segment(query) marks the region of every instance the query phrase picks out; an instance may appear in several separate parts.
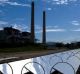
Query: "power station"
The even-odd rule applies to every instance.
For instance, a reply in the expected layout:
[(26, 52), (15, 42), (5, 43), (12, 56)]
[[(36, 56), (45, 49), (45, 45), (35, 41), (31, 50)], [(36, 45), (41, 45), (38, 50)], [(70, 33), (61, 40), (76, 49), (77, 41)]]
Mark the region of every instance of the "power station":
[[(31, 6), (31, 42), (34, 43), (35, 41), (35, 25), (34, 22), (35, 24), (34, 19), (34, 9), (35, 5), (34, 7), (34, 1), (32, 1)], [(43, 29), (42, 34), (42, 43), (45, 44), (46, 42), (46, 13), (47, 12), (43, 11), (43, 27), (42, 31)]]

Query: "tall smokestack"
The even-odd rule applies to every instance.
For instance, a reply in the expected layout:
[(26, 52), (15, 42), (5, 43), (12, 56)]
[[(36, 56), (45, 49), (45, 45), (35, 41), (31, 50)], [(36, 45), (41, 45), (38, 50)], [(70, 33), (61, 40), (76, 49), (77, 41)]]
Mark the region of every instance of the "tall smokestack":
[(43, 13), (43, 32), (42, 43), (45, 44), (46, 44), (46, 14), (44, 10)]
[(32, 0), (31, 7), (31, 42), (34, 43), (35, 39), (34, 26), (34, 2)]

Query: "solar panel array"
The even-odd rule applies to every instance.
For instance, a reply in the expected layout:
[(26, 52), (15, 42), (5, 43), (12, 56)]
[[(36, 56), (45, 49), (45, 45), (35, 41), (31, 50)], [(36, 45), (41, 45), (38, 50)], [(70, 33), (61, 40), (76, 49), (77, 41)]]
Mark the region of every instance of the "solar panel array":
[(58, 53), (48, 55), (32, 58), (19, 61), (12, 62), (8, 63), (0, 64), (0, 74), (80, 74), (80, 49), (74, 49), (76, 50), (72, 50)]

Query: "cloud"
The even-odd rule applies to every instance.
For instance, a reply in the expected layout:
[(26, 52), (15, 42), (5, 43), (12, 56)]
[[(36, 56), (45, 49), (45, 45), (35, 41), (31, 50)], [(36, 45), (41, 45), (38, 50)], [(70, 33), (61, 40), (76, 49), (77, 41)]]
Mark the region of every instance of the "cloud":
[(9, 1), (10, 0), (0, 0), (0, 5), (5, 5), (3, 4)]
[(50, 29), (54, 28), (57, 29), (59, 27), (56, 25), (54, 26), (48, 26), (45, 28)]
[(40, 30), (37, 31), (35, 31), (36, 34), (41, 33), (43, 32)]
[(58, 5), (69, 4), (71, 2), (75, 2), (79, 0), (42, 0), (48, 3), (57, 4)]
[(20, 6), (27, 7), (31, 7), (31, 5), (29, 4), (23, 4), (16, 2), (11, 2), (8, 0), (0, 0), (0, 5), (4, 5), (3, 6), (7, 4), (14, 6)]
[(64, 29), (47, 29), (46, 32), (63, 32), (67, 30)]
[(15, 24), (11, 24), (14, 26), (12, 27), (21, 31), (27, 28), (27, 27), (21, 25)]
[(1, 30), (5, 27), (11, 27), (12, 25), (12, 27), (21, 31), (29, 31), (29, 30), (28, 26), (27, 26), (23, 24), (15, 24), (17, 23), (9, 24), (8, 22), (4, 21), (0, 21), (0, 30)]
[(78, 21), (72, 21), (71, 23), (76, 26), (79, 26), (80, 24)]
[(6, 2), (10, 0), (8, 0), (0, 0), (0, 2)]
[(1, 28), (0, 26), (0, 30), (3, 30), (2, 26)]
[(58, 28), (57, 24), (56, 26), (52, 26), (55, 28)]
[(18, 24), (12, 24), (13, 28), (18, 29), (18, 30), (23, 31), (28, 30), (28, 27), (24, 25), (23, 26)]
[(1, 29), (7, 26), (10, 26), (8, 22), (6, 21), (4, 21), (0, 20), (0, 27)]
[[(65, 32), (67, 30), (63, 29), (46, 29), (46, 31), (47, 33), (52, 32)], [(42, 33), (42, 30), (38, 30), (38, 31), (35, 32), (37, 33)]]
[(53, 4), (55, 2), (57, 4), (68, 4), (68, 1), (66, 0), (52, 0), (54, 1)]
[(8, 22), (2, 21), (0, 21), (0, 25), (8, 24)]
[(42, 27), (38, 25), (35, 25), (35, 29), (37, 30), (41, 30)]
[(53, 9), (51, 8), (47, 8), (48, 11), (51, 11)]
[(52, 28), (52, 26), (46, 26), (46, 28)]
[(15, 6), (24, 6), (31, 7), (30, 4), (22, 4), (15, 2), (6, 2), (7, 4)]
[(80, 28), (76, 29), (71, 31), (79, 32), (78, 31), (80, 32)]

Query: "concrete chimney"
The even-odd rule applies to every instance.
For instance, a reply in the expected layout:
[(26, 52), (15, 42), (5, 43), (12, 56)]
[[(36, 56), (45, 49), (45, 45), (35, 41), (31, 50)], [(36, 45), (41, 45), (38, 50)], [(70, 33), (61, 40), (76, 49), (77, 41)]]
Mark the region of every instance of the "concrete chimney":
[(46, 44), (46, 14), (44, 10), (43, 13), (43, 30), (42, 41), (43, 44)]
[(32, 0), (31, 7), (31, 42), (34, 43), (35, 42), (35, 38), (34, 27), (34, 2)]

